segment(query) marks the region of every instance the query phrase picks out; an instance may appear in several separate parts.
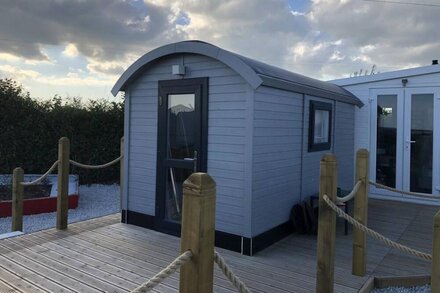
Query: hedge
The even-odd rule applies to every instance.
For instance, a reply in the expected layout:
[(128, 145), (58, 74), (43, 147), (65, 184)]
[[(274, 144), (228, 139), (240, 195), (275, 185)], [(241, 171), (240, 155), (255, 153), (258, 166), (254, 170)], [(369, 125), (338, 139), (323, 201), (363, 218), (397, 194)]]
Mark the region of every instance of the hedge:
[[(68, 101), (56, 96), (48, 101), (39, 101), (31, 98), (28, 92), (11, 79), (0, 79), (0, 174), (10, 174), (15, 167), (22, 167), (27, 174), (35, 173), (40, 174), (45, 172), (57, 158), (57, 148), (59, 138), (65, 136), (70, 139), (71, 159), (87, 164), (99, 164), (107, 162), (119, 156), (120, 139), (123, 134), (123, 103), (109, 102), (105, 100), (82, 102), (77, 97)], [(80, 174), (80, 184), (119, 182), (119, 166), (115, 165), (106, 169), (92, 170), (79, 169), (72, 166), (71, 174)]]

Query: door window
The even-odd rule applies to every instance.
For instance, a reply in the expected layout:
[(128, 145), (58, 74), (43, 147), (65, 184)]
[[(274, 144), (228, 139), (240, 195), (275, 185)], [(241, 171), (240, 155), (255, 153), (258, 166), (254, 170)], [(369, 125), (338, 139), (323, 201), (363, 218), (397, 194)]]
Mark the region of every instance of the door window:
[(415, 192), (428, 193), (432, 194), (432, 180), (433, 152), (433, 121), (434, 99), (433, 94), (413, 94), (411, 97), (411, 126), (410, 141), (406, 143), (410, 144), (410, 191)]
[(391, 187), (396, 187), (396, 160), (397, 138), (397, 95), (378, 95), (377, 100), (377, 126), (376, 133), (377, 137), (376, 144), (376, 182)]

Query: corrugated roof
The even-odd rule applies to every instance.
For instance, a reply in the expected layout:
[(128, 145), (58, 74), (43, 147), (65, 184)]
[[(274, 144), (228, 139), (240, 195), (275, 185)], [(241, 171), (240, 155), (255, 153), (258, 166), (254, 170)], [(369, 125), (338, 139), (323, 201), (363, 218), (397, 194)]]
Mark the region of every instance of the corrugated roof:
[(208, 56), (226, 64), (238, 73), (255, 89), (262, 85), (306, 94), (340, 101), (356, 105), (361, 107), (364, 104), (354, 95), (340, 86), (308, 77), (257, 61), (223, 49), (208, 43), (200, 41), (185, 41), (162, 46), (146, 54), (140, 58), (127, 69), (116, 83), (112, 90), (113, 95), (126, 88), (128, 84), (146, 68), (150, 62), (167, 55), (182, 53), (194, 53)]

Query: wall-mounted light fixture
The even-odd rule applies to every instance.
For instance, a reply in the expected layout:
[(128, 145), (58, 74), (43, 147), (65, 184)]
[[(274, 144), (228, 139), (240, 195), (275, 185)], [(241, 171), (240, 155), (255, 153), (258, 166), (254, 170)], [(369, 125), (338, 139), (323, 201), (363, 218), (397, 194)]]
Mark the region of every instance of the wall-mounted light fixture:
[(185, 66), (181, 65), (172, 65), (172, 73), (173, 75), (177, 75), (181, 76), (185, 75)]
[(402, 82), (403, 87), (407, 87), (406, 86), (408, 82), (408, 79), (403, 79), (401, 80)]

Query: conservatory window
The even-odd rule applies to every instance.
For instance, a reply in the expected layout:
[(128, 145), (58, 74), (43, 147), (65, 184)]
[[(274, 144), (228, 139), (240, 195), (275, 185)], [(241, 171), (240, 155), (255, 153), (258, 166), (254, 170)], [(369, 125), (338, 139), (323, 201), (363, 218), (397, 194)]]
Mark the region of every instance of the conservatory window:
[(317, 151), (328, 150), (331, 148), (331, 132), (332, 110), (332, 104), (328, 103), (321, 102), (315, 101), (310, 101), (309, 126), (309, 136), (308, 151), (311, 152)]

